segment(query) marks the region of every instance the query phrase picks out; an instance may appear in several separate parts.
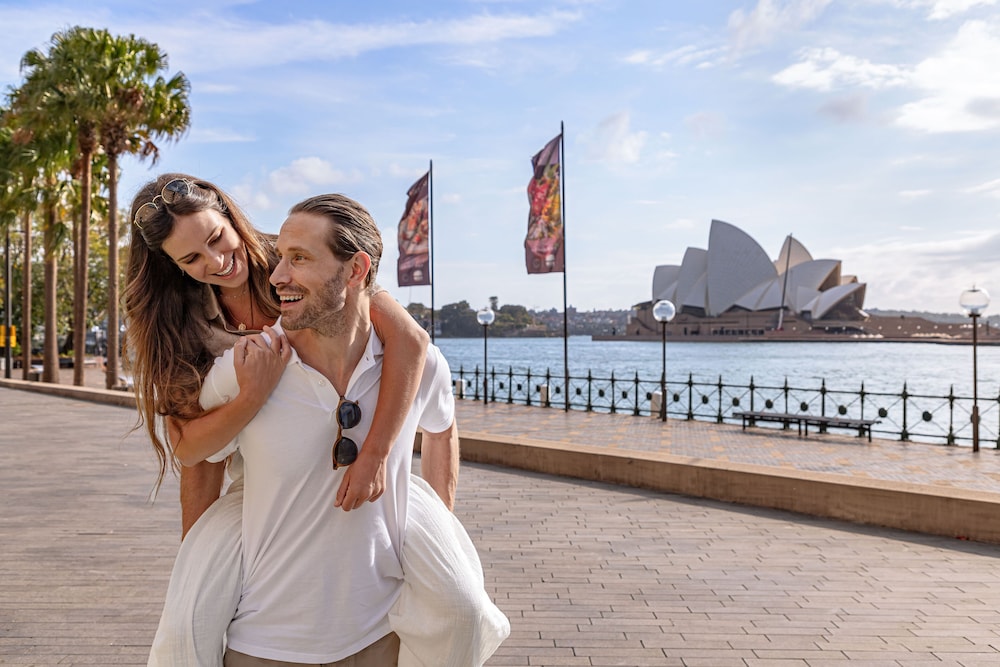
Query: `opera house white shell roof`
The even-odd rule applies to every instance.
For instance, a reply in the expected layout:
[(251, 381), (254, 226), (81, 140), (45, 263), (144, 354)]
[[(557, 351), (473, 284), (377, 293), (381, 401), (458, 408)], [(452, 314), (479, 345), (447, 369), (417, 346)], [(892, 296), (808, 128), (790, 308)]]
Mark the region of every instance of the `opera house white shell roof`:
[(652, 285), (652, 300), (669, 299), (680, 310), (703, 316), (715, 317), (733, 309), (752, 311), (780, 310), (783, 304), (788, 311), (815, 320), (834, 315), (840, 319), (855, 319), (861, 317), (866, 285), (853, 276), (842, 276), (840, 260), (814, 259), (805, 247), (791, 236), (787, 237), (777, 258), (772, 260), (754, 239), (734, 225), (712, 219), (707, 250), (688, 247), (680, 265), (662, 265), (655, 268)]

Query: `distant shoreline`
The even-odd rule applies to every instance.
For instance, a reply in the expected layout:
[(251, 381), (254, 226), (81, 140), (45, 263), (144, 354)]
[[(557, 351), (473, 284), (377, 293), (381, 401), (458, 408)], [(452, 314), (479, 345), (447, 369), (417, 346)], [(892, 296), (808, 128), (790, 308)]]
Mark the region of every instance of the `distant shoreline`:
[[(861, 336), (821, 334), (811, 335), (773, 335), (747, 336), (719, 335), (709, 336), (691, 335), (678, 337), (667, 334), (667, 342), (728, 343), (923, 343), (949, 345), (972, 345), (972, 339), (967, 337), (955, 338), (935, 337), (931, 336), (921, 337), (905, 337)], [(662, 342), (662, 335), (641, 334), (628, 336), (618, 335), (592, 335), (591, 340), (597, 342)], [(1000, 339), (992, 338), (977, 341), (978, 346), (1000, 346)]]

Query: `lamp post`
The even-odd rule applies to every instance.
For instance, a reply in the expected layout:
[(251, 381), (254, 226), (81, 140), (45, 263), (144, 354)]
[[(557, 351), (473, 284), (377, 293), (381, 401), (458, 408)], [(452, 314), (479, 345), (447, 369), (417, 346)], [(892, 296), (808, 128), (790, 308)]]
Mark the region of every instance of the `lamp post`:
[(488, 327), (495, 321), (495, 312), (488, 306), (477, 312), (477, 321), (483, 326), (484, 346), (484, 368), (483, 373), (484, 401), (484, 405), (488, 404), (488, 383), (487, 366), (488, 354), (487, 356)]
[(662, 349), (661, 395), (660, 413), (661, 421), (667, 421), (666, 370), (666, 324), (674, 318), (676, 311), (674, 304), (668, 300), (660, 300), (653, 306), (653, 315), (656, 320), (661, 323)]
[(973, 288), (962, 292), (960, 299), (960, 305), (972, 319), (973, 375), (973, 405), (971, 414), (973, 445), (973, 452), (979, 452), (979, 423), (978, 400), (977, 357), (978, 327), (978, 318), (989, 304), (989, 294), (984, 290), (973, 286)]

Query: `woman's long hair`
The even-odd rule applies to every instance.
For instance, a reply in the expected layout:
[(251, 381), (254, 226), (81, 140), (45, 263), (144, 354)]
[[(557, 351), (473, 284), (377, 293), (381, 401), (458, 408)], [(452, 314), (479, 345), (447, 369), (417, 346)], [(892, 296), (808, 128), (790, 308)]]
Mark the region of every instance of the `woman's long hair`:
[[(198, 399), (202, 383), (214, 360), (214, 355), (205, 342), (208, 334), (202, 312), (205, 285), (189, 277), (162, 249), (162, 244), (172, 233), (177, 217), (208, 210), (216, 210), (229, 220), (245, 246), (250, 277), (248, 286), (256, 309), (275, 320), (280, 311), (268, 279), (276, 260), (273, 245), (267, 236), (253, 228), (247, 217), (231, 198), (214, 184), (185, 175), (172, 173), (163, 175), (143, 186), (134, 198), (130, 209), (131, 237), (124, 292), (126, 326), (124, 363), (131, 369), (139, 415), (135, 428), (146, 427), (159, 463), (158, 488), (168, 467), (176, 472), (177, 466), (162, 432), (157, 428), (157, 417), (175, 417), (186, 421), (202, 414)], [(168, 204), (159, 196), (165, 185), (176, 179), (186, 180), (191, 186), (187, 194)], [(140, 226), (136, 221), (137, 209), (151, 202), (156, 210), (145, 209)]]

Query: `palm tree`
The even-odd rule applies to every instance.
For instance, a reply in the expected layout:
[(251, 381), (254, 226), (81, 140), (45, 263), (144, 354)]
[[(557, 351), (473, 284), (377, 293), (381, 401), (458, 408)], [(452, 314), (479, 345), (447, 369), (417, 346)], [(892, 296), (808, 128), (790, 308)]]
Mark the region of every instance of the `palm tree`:
[(67, 129), (74, 134), (78, 152), (72, 173), (79, 182), (81, 198), (78, 224), (75, 231), (74, 314), (73, 322), (74, 360), (74, 385), (83, 385), (86, 320), (87, 290), (86, 272), (91, 211), (92, 170), (93, 157), (97, 147), (97, 112), (104, 82), (95, 75), (92, 59), (92, 45), (100, 33), (107, 31), (75, 27), (53, 35), (47, 54), (35, 49), (26, 53), (20, 64), (26, 79), (19, 90), (23, 93), (22, 104), (14, 109), (28, 127), (36, 129), (53, 126)]
[[(22, 318), (21, 329), (23, 378), (27, 379), (30, 366), (31, 331), (31, 283), (30, 266), (31, 244), (31, 213), (34, 206), (34, 192), (29, 184), (35, 156), (30, 150), (14, 141), (14, 130), (4, 122), (0, 127), (0, 224), (5, 228), (8, 239), (11, 230), (20, 214), (23, 225), (23, 240), (22, 265), (24, 279), (22, 285)], [(7, 119), (7, 111), (0, 108), (0, 119)], [(6, 307), (12, 309), (12, 304), (7, 302)], [(8, 272), (6, 280), (12, 279)], [(7, 246), (8, 256), (10, 251), (8, 241)]]
[(23, 86), (9, 93), (10, 110), (4, 115), (3, 124), (12, 131), (11, 138), (16, 151), (16, 164), (19, 171), (20, 204), (25, 231), (25, 294), (22, 312), (26, 315), (23, 331), (27, 341), (24, 358), (24, 377), (27, 378), (31, 360), (30, 337), (33, 329), (30, 317), (31, 309), (30, 243), (32, 214), (41, 206), (43, 238), (43, 285), (44, 331), (42, 382), (60, 382), (57, 321), (58, 267), (58, 254), (68, 232), (65, 222), (69, 217), (68, 192), (72, 189), (66, 178), (75, 150), (73, 135), (55, 124), (40, 123), (33, 127), (30, 122), (37, 121), (38, 95), (45, 91), (37, 87)]
[(119, 289), (118, 157), (124, 153), (136, 154), (141, 158), (151, 155), (154, 165), (160, 151), (153, 139), (178, 137), (189, 128), (191, 111), (188, 100), (190, 84), (181, 72), (168, 80), (158, 74), (167, 68), (167, 57), (158, 46), (135, 36), (113, 37), (105, 33), (98, 36), (99, 65), (107, 70), (101, 77), (106, 83), (104, 106), (98, 125), (100, 142), (108, 159), (109, 182), (108, 231), (108, 278), (106, 387), (113, 388), (118, 381), (119, 319)]

